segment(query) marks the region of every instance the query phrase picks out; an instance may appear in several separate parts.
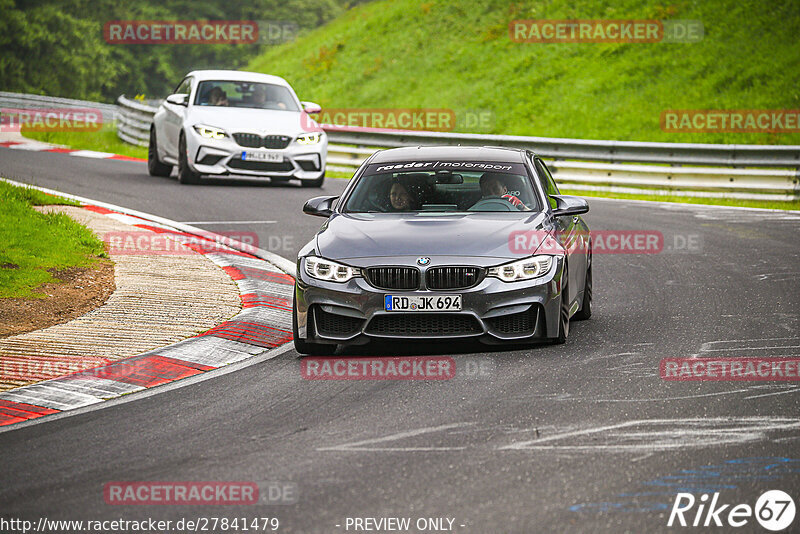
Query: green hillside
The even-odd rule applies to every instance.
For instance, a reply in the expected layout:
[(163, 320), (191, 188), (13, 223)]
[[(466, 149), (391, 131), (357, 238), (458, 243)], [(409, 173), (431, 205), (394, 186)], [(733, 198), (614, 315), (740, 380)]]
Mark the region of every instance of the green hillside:
[[(800, 144), (799, 133), (668, 133), (661, 130), (659, 119), (664, 109), (800, 109), (800, 3), (795, 0), (676, 0), (669, 4), (663, 0), (561, 0), (514, 2), (467, 0), (432, 1), (392, 0), (363, 4), (293, 42), (269, 50), (252, 60), (248, 69), (285, 76), (304, 99), (316, 101), (326, 108), (449, 108), (460, 117), (468, 110), (493, 111), (493, 123), (482, 132), (572, 138), (727, 143)], [(508, 23), (517, 19), (700, 19), (706, 35), (699, 43), (573, 43), (541, 44), (511, 42)]]

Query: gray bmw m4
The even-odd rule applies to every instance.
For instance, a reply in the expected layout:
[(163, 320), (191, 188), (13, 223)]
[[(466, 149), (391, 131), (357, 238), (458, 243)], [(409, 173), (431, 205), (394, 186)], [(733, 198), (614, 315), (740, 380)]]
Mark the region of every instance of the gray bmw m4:
[(580, 215), (590, 209), (585, 199), (560, 194), (547, 166), (531, 151), (488, 147), (416, 147), (384, 150), (371, 155), (356, 172), (341, 197), (317, 197), (305, 203), (304, 213), (328, 218), (315, 236), (298, 254), (293, 316), (295, 349), (302, 354), (331, 355), (338, 345), (364, 344), (372, 339), (393, 340), (474, 339), (486, 343), (566, 342), (570, 319), (588, 319), (591, 314), (592, 286), (592, 260), (590, 231)]

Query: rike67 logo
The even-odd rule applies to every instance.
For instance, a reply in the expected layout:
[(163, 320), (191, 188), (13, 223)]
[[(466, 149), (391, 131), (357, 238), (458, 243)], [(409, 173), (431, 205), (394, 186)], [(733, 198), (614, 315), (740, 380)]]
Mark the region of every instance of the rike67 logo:
[(769, 490), (762, 494), (756, 501), (753, 507), (748, 504), (724, 504), (720, 502), (720, 492), (715, 492), (711, 497), (704, 493), (698, 499), (692, 493), (678, 493), (672, 507), (667, 526), (720, 527), (738, 528), (750, 524), (753, 518), (765, 529), (772, 531), (781, 531), (786, 529), (792, 524), (795, 517), (796, 510), (794, 501), (791, 496), (780, 490)]

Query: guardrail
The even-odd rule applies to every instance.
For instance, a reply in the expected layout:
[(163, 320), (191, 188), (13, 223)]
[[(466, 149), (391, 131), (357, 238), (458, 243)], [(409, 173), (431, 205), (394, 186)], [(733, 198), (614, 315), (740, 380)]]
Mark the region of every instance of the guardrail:
[[(497, 135), (467, 134), (443, 132), (421, 132), (353, 131), (330, 125), (322, 125), (330, 140), (327, 163), (330, 170), (351, 172), (377, 149), (391, 147), (444, 145), (499, 146), (530, 149), (547, 160), (558, 181), (573, 189), (739, 198), (749, 198), (765, 200), (800, 200), (800, 146), (696, 144), (607, 141)], [(118, 98), (117, 133), (124, 141), (141, 146), (147, 146), (150, 124), (157, 107), (128, 99), (123, 95)], [(741, 167), (763, 167), (759, 169), (745, 169)]]
[(0, 107), (21, 108), (32, 108), (36, 109), (49, 108), (94, 108), (100, 110), (102, 114), (104, 123), (108, 123), (112, 122), (116, 119), (117, 109), (116, 105), (80, 100), (29, 94), (6, 92), (0, 91)]
[[(605, 191), (625, 193), (666, 194), (677, 196), (702, 196), (716, 198), (730, 198), (787, 201), (800, 198), (800, 171), (787, 169), (741, 169), (718, 167), (673, 166), (605, 163), (545, 159), (559, 183), (570, 189), (592, 191)], [(332, 171), (351, 172), (361, 164), (376, 149), (330, 144), (328, 150), (327, 167)]]
[(117, 99), (119, 107), (119, 114), (117, 124), (117, 135), (125, 142), (136, 145), (146, 147), (149, 141), (149, 132), (152, 121), (157, 108), (140, 102), (128, 99), (123, 95)]

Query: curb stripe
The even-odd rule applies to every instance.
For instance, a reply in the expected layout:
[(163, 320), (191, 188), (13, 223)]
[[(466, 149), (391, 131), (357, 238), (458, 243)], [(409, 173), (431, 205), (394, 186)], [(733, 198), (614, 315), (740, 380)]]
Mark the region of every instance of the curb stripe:
[(291, 311), (292, 304), (288, 299), (277, 296), (253, 293), (242, 294), (241, 296), (244, 308), (261, 307), (267, 307), (289, 311)]
[(89, 150), (65, 148), (60, 147), (41, 141), (37, 141), (32, 139), (28, 142), (16, 141), (10, 141), (0, 142), (0, 147), (15, 149), (20, 149), (41, 152), (60, 153), (78, 157), (85, 157), (93, 159), (106, 159), (141, 162), (146, 162), (147, 158), (141, 158), (118, 154), (93, 151)]
[(191, 366), (185, 362), (166, 357), (154, 355), (150, 355), (143, 357), (135, 357), (134, 362), (130, 359), (122, 360), (106, 366), (98, 368), (89, 375), (120, 382), (135, 385), (147, 388), (163, 384), (200, 373), (209, 369), (198, 370), (196, 364)]
[(242, 267), (238, 269), (248, 278), (251, 278), (259, 280), (264, 280), (287, 285), (294, 285), (294, 279), (288, 275), (251, 267)]
[(225, 266), (221, 268), (235, 281), (238, 280), (242, 280), (246, 278), (245, 276), (239, 268), (232, 266)]
[(90, 205), (84, 205), (86, 206), (82, 206), (82, 208), (99, 214), (103, 214), (106, 215), (114, 213), (112, 210), (98, 206)]
[(267, 348), (271, 348), (292, 340), (293, 336), (291, 332), (261, 324), (241, 321), (230, 321), (213, 328), (202, 335), (207, 336), (213, 336), (234, 341), (242, 342)]
[(0, 399), (0, 426), (3, 426), (60, 412), (57, 410), (51, 409), (19, 402)]

